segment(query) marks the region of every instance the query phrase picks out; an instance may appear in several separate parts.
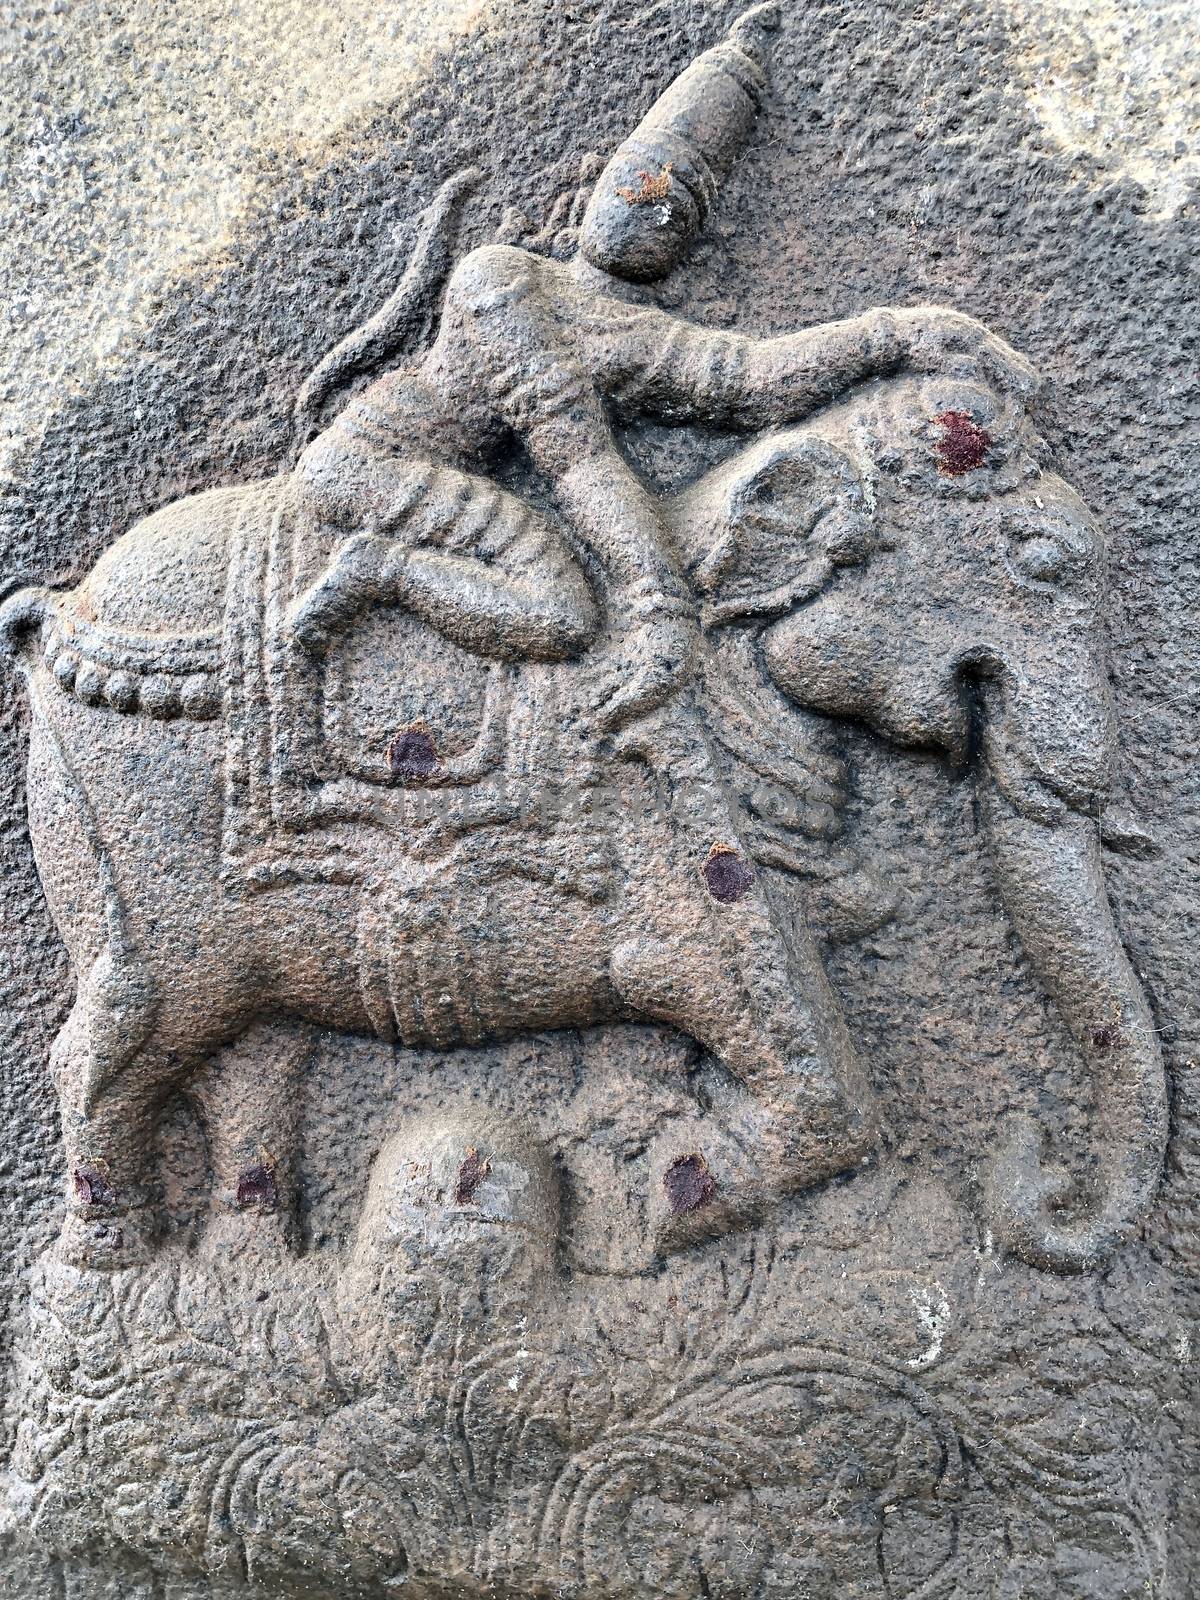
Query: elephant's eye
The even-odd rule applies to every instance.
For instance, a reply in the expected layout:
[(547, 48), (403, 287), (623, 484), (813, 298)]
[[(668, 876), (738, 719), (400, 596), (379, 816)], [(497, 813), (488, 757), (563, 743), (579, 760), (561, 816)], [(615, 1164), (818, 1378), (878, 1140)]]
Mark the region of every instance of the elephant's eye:
[(1001, 513), (1000, 532), (1006, 561), (1013, 576), (1019, 581), (1059, 585), (1072, 579), (1087, 562), (1090, 547), (1084, 526), (1063, 514), (1061, 508), (1035, 498), (1009, 506)]
[(785, 459), (749, 487), (740, 519), (742, 523), (784, 537), (793, 539), (807, 536), (819, 512), (816, 500), (814, 474), (808, 463)]
[(1058, 540), (1045, 536), (1037, 536), (1016, 543), (1013, 553), (1013, 559), (1020, 571), (1032, 578), (1043, 581), (1050, 580), (1060, 575), (1067, 565), (1067, 552)]

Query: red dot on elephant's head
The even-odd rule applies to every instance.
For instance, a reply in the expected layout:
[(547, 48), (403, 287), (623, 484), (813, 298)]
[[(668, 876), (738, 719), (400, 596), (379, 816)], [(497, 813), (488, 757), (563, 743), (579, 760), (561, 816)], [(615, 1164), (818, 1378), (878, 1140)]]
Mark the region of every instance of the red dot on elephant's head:
[(947, 410), (933, 417), (932, 422), (942, 430), (934, 446), (939, 472), (946, 476), (959, 476), (984, 466), (993, 441), (992, 436), (967, 412), (959, 410)]

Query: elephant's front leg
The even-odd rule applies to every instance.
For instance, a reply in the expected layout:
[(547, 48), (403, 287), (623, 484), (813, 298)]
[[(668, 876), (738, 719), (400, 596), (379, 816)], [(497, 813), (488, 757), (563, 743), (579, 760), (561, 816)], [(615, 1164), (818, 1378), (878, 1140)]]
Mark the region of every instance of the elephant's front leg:
[[(652, 1147), (652, 1200), (657, 1248), (666, 1252), (753, 1220), (774, 1197), (807, 1187), (857, 1163), (877, 1142), (876, 1106), (811, 936), (777, 903), (738, 835), (736, 817), (705, 752), (677, 749), (652, 835), (643, 821), (630, 841), (633, 865), (625, 938), (614, 950), (611, 975), (619, 995), (638, 1013), (677, 1025), (710, 1051), (750, 1092), (723, 1096), (714, 1116), (666, 1132)], [(644, 818), (652, 807), (628, 808)]]

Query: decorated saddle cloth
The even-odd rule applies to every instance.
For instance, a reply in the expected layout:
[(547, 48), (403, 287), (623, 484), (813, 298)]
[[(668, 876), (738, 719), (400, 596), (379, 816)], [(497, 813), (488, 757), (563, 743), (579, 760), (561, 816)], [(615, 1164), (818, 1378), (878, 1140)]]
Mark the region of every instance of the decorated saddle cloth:
[[(304, 652), (289, 626), (289, 608), (324, 569), (335, 540), (298, 513), (285, 481), (268, 516), (250, 505), (232, 540), (222, 651), (227, 732), (223, 856), (226, 878), (255, 888), (301, 881), (361, 884), (392, 896), (427, 897), (450, 867), (477, 877), (517, 871), (586, 891), (581, 807), (594, 771), (575, 740), (569, 759), (564, 745), (579, 677), (572, 665), (507, 664), (468, 653), (405, 610), (381, 605), (362, 611), (319, 657)], [(550, 795), (551, 777), (571, 769), (571, 793)]]

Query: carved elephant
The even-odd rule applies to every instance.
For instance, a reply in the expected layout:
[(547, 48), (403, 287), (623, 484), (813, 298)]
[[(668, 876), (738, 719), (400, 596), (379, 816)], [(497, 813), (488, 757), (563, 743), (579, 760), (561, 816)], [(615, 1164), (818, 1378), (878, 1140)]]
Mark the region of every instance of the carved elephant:
[[(829, 716), (854, 718), (901, 747), (937, 750), (976, 771), (978, 803), (1003, 903), (1033, 967), (1059, 1010), (1096, 1086), (1095, 1162), (1091, 1211), (1068, 1215), (1069, 1184), (1040, 1170), (1038, 1130), (1027, 1117), (1013, 1116), (986, 1162), (985, 1210), (999, 1244), (1044, 1267), (1079, 1271), (1099, 1263), (1148, 1211), (1162, 1173), (1168, 1129), (1166, 1085), (1154, 1018), (1113, 919), (1102, 869), (1101, 846), (1132, 854), (1150, 853), (1154, 844), (1111, 795), (1118, 738), (1107, 672), (1104, 624), (1106, 549), (1097, 523), (1064, 480), (1039, 466), (1041, 449), (1022, 414), (977, 384), (933, 379), (881, 387), (872, 399), (832, 408), (803, 432), (804, 451), (834, 449), (855, 463), (873, 512), (867, 529), (834, 525), (832, 538), (815, 540), (807, 598), (760, 636), (765, 671), (796, 703)], [(802, 453), (786, 435), (758, 447), (768, 499)], [(753, 518), (756, 477), (740, 462), (734, 474)], [(914, 495), (928, 512), (913, 515)]]
[[(294, 1196), (295, 1087), (239, 1042), (256, 1020), (275, 1016), (441, 1048), (536, 1029), (654, 1018), (688, 1031), (751, 1090), (732, 1105), (728, 1139), (716, 1114), (701, 1132), (667, 1131), (651, 1151), (657, 1244), (665, 1250), (759, 1216), (766, 1202), (860, 1162), (876, 1141), (874, 1105), (810, 934), (789, 913), (794, 843), (823, 830), (778, 813), (780, 786), (810, 815), (838, 802), (837, 767), (804, 756), (798, 706), (866, 722), (895, 743), (933, 746), (976, 766), (1005, 901), (1031, 957), (1098, 1078), (1099, 1198), (1070, 1220), (1054, 1215), (1031, 1130), (1021, 1127), (992, 1161), (987, 1202), (999, 1241), (1033, 1261), (1065, 1270), (1091, 1266), (1125, 1236), (1149, 1206), (1166, 1138), (1163, 1075), (1150, 1015), (1112, 923), (1099, 864), (1099, 821), (1115, 745), (1100, 635), (1103, 542), (1077, 497), (1038, 464), (1026, 423), (979, 390), (948, 379), (887, 383), (748, 448), (662, 507), (707, 624), (695, 711), (720, 749), (741, 824), (699, 860), (682, 851), (635, 753), (576, 748), (591, 785), (565, 822), (559, 806), (567, 768), (475, 784), (496, 809), (426, 856), (384, 827), (378, 875), (237, 882), (226, 855), (231, 745), (227, 588), (236, 538), (268, 542), (281, 491), (279, 481), (190, 497), (132, 529), (71, 595), (23, 590), (0, 612), (0, 632), (25, 665), (34, 713), (29, 790), (31, 832), (45, 891), (78, 977), (77, 1000), (54, 1051), (72, 1189), (63, 1245), (91, 1262), (130, 1260), (155, 1231), (154, 1127), (165, 1097), (184, 1088), (201, 1101), (218, 1189), (232, 1213), (286, 1217)], [(402, 666), (427, 708), (389, 774), (409, 797), (437, 775), (422, 730), (461, 715), (478, 659), (409, 617)], [(588, 654), (576, 659), (493, 664), (523, 715), (573, 730), (570, 708), (587, 703)], [(721, 941), (730, 922), (792, 981), (748, 1003)]]

